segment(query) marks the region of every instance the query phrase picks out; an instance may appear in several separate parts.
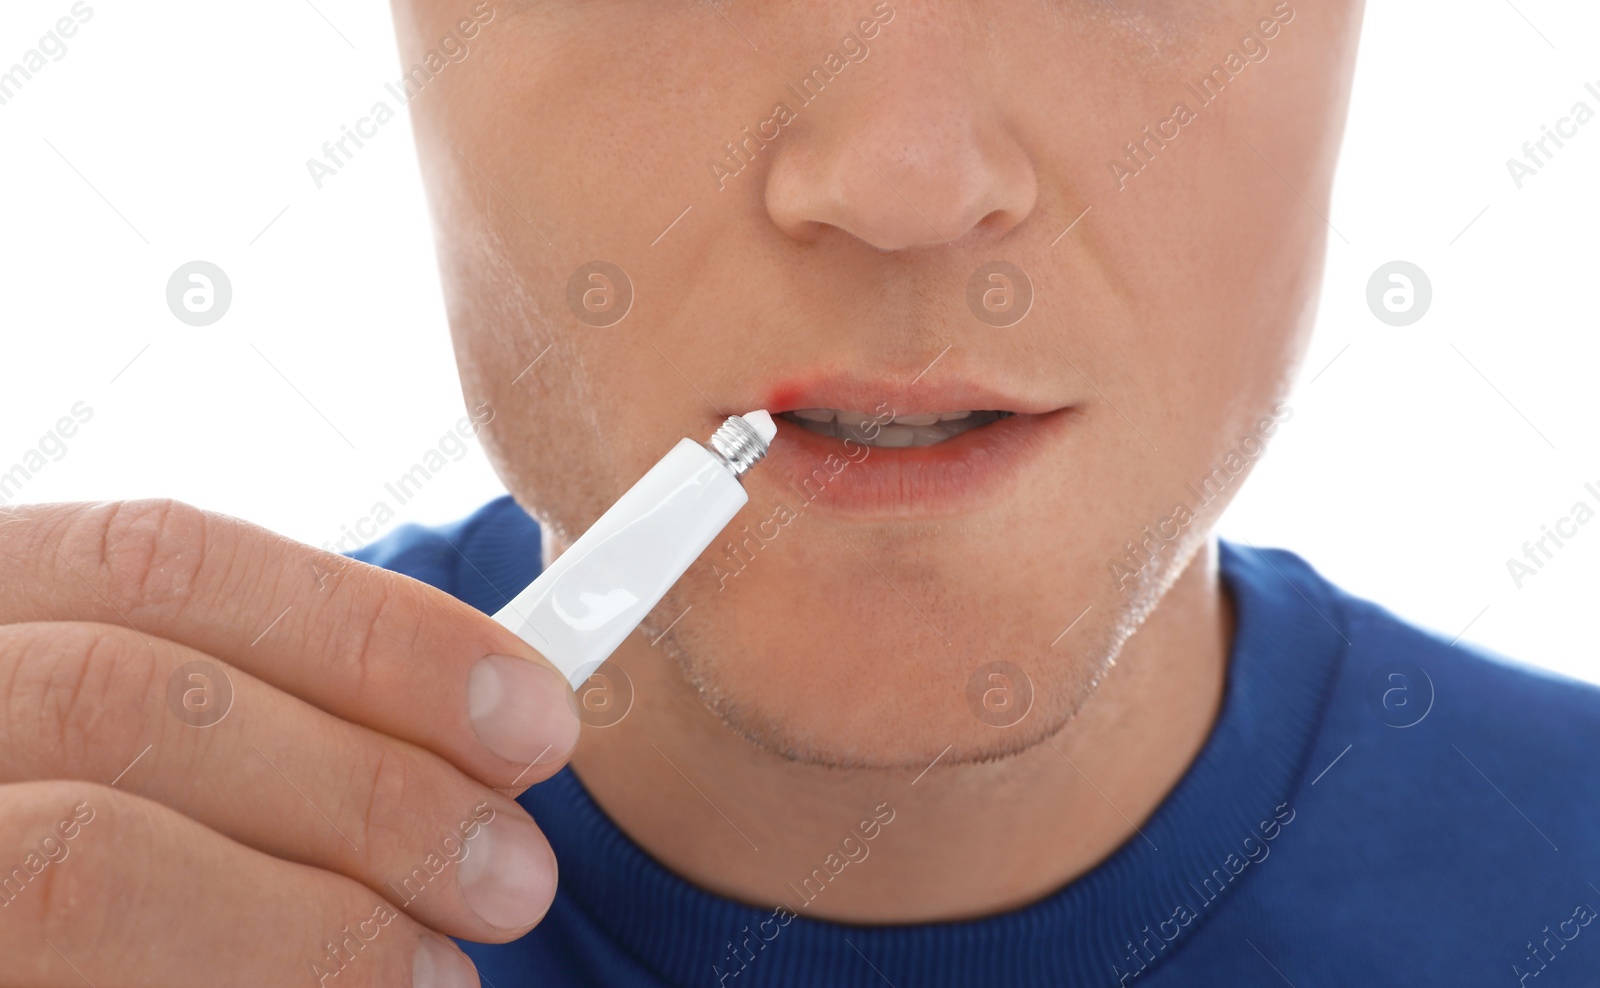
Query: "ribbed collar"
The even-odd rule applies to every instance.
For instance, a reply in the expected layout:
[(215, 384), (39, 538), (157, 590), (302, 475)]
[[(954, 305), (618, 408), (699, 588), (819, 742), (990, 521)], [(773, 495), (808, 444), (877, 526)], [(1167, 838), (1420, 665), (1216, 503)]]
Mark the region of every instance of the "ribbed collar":
[[(1295, 555), (1277, 550), (1260, 551), (1221, 544), (1220, 569), (1236, 604), (1236, 622), (1222, 709), (1212, 732), (1187, 773), (1141, 828), (1148, 841), (1135, 836), (1090, 872), (1030, 906), (968, 922), (866, 927), (794, 917), (724, 986), (803, 986), (970, 985), (1063, 986), (1137, 984), (1161, 966), (1247, 883), (1271, 866), (1244, 863), (1278, 807), (1290, 801), (1314, 741), (1331, 679), (1347, 641), (1331, 588)], [(728, 942), (771, 922), (772, 910), (747, 907), (692, 886), (654, 861), (603, 813), (571, 770), (565, 770), (521, 798), (548, 836), (561, 863), (560, 908), (577, 908), (618, 949), (674, 986), (716, 986), (715, 965), (728, 969)], [(1188, 923), (1173, 920), (1182, 906), (1194, 915)], [(1292, 824), (1276, 835), (1288, 840)]]

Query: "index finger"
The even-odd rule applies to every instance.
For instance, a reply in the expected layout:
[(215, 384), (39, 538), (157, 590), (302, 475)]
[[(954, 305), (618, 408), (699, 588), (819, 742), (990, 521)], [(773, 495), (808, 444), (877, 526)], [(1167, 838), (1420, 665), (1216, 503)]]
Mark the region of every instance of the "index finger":
[(433, 750), (488, 786), (518, 788), (547, 778), (568, 759), (580, 730), (565, 677), (510, 631), (470, 606), (415, 580), (287, 539), (248, 523), (165, 499), (111, 503), (40, 505), (8, 509), (0, 528), (1, 623), (28, 621), (90, 621), (126, 625), (145, 635), (170, 639), (212, 655), (333, 714)]

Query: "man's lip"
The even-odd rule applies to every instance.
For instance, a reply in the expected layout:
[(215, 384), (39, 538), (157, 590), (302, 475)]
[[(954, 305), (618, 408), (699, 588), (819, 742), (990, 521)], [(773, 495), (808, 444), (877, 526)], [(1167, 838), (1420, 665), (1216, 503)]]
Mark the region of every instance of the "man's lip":
[(778, 433), (768, 454), (768, 463), (751, 472), (744, 481), (754, 497), (758, 490), (797, 511), (803, 508), (837, 517), (888, 518), (969, 516), (1002, 505), (1032, 464), (1074, 432), (1072, 407), (1043, 414), (1017, 414), (960, 434), (942, 442), (922, 447), (878, 447), (819, 435), (781, 418), (777, 420)]
[(799, 409), (822, 408), (881, 414), (913, 415), (968, 410), (1010, 411), (1020, 414), (1045, 414), (1068, 406), (1072, 402), (1053, 399), (1047, 396), (1006, 390), (972, 381), (912, 371), (904, 377), (883, 377), (875, 379), (848, 375), (792, 381), (778, 384), (754, 395), (755, 405), (775, 415)]

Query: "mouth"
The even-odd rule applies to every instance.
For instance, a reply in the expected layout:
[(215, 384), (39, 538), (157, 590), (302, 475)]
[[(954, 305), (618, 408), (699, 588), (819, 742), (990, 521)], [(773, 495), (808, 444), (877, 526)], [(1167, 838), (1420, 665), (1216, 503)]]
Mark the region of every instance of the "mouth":
[(797, 497), (812, 511), (842, 516), (918, 518), (971, 516), (1011, 508), (1044, 454), (1070, 434), (1076, 405), (1047, 394), (986, 386), (957, 378), (953, 367), (938, 379), (914, 380), (916, 369), (897, 379), (874, 380), (845, 376), (787, 386), (751, 396), (751, 407), (767, 407), (779, 428), (768, 455), (769, 465), (751, 475), (751, 482), (798, 511)]
[(848, 439), (867, 447), (883, 449), (924, 447), (938, 444), (1012, 416), (1013, 411), (975, 410), (912, 414), (877, 413), (825, 408), (806, 408), (780, 413), (778, 417), (814, 434), (842, 440)]

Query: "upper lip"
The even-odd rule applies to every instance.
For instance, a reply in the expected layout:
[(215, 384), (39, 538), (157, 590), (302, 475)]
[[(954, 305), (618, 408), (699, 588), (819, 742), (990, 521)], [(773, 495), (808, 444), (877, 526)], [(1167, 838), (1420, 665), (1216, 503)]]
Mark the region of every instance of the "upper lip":
[(900, 416), (968, 410), (1008, 411), (1020, 414), (1044, 414), (1072, 404), (1029, 389), (999, 387), (952, 373), (938, 374), (939, 368), (934, 366), (919, 378), (918, 371), (872, 377), (851, 373), (819, 373), (778, 382), (750, 395), (757, 405), (774, 415), (798, 409), (821, 408), (877, 413), (880, 409)]

